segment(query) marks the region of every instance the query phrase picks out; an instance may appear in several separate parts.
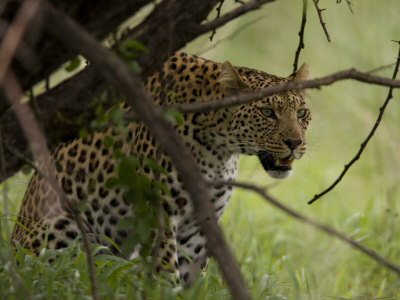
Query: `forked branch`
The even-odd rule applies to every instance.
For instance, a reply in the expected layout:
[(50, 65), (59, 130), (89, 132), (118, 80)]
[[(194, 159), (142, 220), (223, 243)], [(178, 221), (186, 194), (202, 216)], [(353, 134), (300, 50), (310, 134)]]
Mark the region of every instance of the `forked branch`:
[(285, 84), (279, 85), (274, 85), (257, 91), (247, 92), (220, 99), (203, 102), (188, 103), (165, 106), (164, 109), (176, 109), (183, 113), (191, 113), (217, 109), (250, 103), (257, 99), (290, 90), (313, 89), (318, 89), (322, 86), (329, 85), (337, 81), (348, 79), (353, 79), (362, 82), (384, 86), (389, 86), (393, 88), (400, 88), (400, 80), (392, 79), (373, 75), (353, 69), (349, 69), (347, 70), (341, 71), (322, 77), (311, 80), (303, 81), (291, 81)]
[(262, 198), (270, 203), (274, 206), (283, 211), (289, 215), (300, 221), (308, 224), (317, 229), (337, 238), (341, 240), (362, 252), (370, 257), (377, 262), (383, 265), (392, 271), (399, 275), (400, 275), (400, 267), (392, 263), (384, 258), (374, 251), (370, 249), (365, 247), (342, 233), (341, 233), (330, 227), (315, 220), (305, 216), (288, 207), (277, 200), (273, 197), (268, 194), (262, 189), (254, 185), (243, 183), (234, 182), (228, 181), (218, 181), (214, 182), (210, 182), (209, 185), (228, 185), (245, 189), (253, 191), (260, 195)]
[(259, 8), (264, 4), (266, 3), (276, 1), (274, 0), (254, 0), (247, 2), (230, 12), (214, 20), (199, 26), (198, 34), (199, 32), (199, 34), (207, 32), (223, 25), (234, 19), (235, 19), (248, 12)]
[[(385, 111), (389, 103), (393, 96), (393, 86), (390, 86), (388, 94), (383, 104), (379, 109), (379, 113), (376, 121), (374, 125), (369, 133), (365, 139), (361, 144), (360, 148), (354, 157), (345, 165), (343, 170), (336, 180), (326, 189), (313, 197), (307, 204), (311, 204), (332, 190), (340, 182), (347, 172), (352, 166), (360, 157), (369, 142), (376, 131), (381, 121)], [(399, 45), (399, 50), (395, 68), (392, 77), (393, 81), (397, 77), (398, 69), (399, 71), (400, 57), (400, 41), (398, 41)]]

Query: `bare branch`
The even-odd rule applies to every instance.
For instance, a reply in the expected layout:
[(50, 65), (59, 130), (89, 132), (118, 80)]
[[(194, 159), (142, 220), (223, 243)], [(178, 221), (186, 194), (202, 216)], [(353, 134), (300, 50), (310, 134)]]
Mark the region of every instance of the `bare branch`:
[(305, 46), (304, 43), (304, 32), (307, 19), (307, 8), (308, 0), (303, 0), (302, 16), (302, 20), (299, 33), (298, 32), (299, 38), (299, 42), (298, 47), (295, 53), (295, 57), (293, 67), (293, 73), (295, 73), (297, 71), (298, 67), (298, 61), (300, 54), (302, 48), (303, 50)]
[(69, 209), (73, 214), (77, 223), (77, 225), (82, 235), (82, 239), (85, 247), (91, 284), (92, 295), (93, 299), (98, 300), (97, 287), (92, 252), (90, 246), (88, 237), (80, 216), (74, 204), (69, 201), (60, 186), (56, 178), (47, 147), (45, 138), (42, 133), (31, 109), (27, 103), (21, 103), (23, 92), (12, 72), (9, 71), (5, 81), (5, 93), (11, 104), (16, 115), (20, 125), (31, 148), (32, 153), (36, 160), (40, 162), (43, 169), (39, 174), (46, 180), (59, 198)]
[[(105, 48), (84, 30), (67, 16), (57, 11), (47, 4), (45, 16), (46, 28), (66, 45), (81, 53), (88, 58), (91, 62), (112, 85), (126, 96), (127, 102), (137, 113), (169, 156), (183, 179), (183, 183), (191, 197), (197, 220), (205, 235), (207, 242), (207, 251), (216, 258), (234, 299), (251, 299), (231, 253), (224, 240), (222, 232), (217, 223), (211, 200), (206, 192), (207, 186), (195, 161), (177, 133), (173, 130), (170, 125), (163, 117), (160, 108), (154, 105), (143, 86), (139, 77), (133, 75), (126, 65), (109, 50)], [(176, 148), (180, 149), (179, 153)]]
[(60, 199), (63, 199), (65, 204), (71, 206), (71, 210), (75, 215), (78, 227), (82, 233), (82, 237), (87, 253), (88, 265), (92, 288), (92, 295), (94, 300), (98, 299), (93, 260), (88, 238), (81, 219), (75, 207), (72, 207), (58, 183), (51, 163), (50, 154), (47, 149), (46, 141), (42, 133), (31, 109), (27, 103), (21, 103), (23, 92), (15, 76), (9, 69), (9, 67), (24, 33), (30, 21), (36, 14), (41, 4), (41, 0), (26, 0), (20, 9), (16, 19), (11, 25), (7, 32), (0, 49), (0, 61), (4, 62), (0, 69), (0, 87), (4, 82), (4, 89), (7, 98), (13, 108), (20, 125), (31, 148), (33, 155), (42, 165), (44, 170), (41, 174), (48, 182)]
[[(224, 2), (224, 0), (220, 0), (220, 4), (219, 5), (216, 9), (217, 13), (216, 19), (218, 19), (220, 16), (221, 9)], [(210, 41), (212, 41), (213, 38), (216, 33), (216, 28), (214, 28), (210, 37)]]
[(22, 6), (18, 12), (15, 20), (7, 31), (1, 45), (0, 52), (0, 87), (2, 86), (10, 66), (13, 58), (26, 30), (28, 29), (28, 25), (37, 12), (39, 8), (40, 4), (40, 0), (33, 0), (31, 1), (24, 1)]
[(200, 56), (209, 51), (215, 48), (220, 44), (231, 40), (242, 31), (251, 25), (252, 25), (260, 21), (264, 18), (264, 16), (260, 16), (260, 17), (254, 19), (250, 21), (245, 23), (238, 28), (233, 32), (227, 36), (223, 38), (218, 40), (212, 45), (206, 48), (195, 53), (196, 56)]
[(250, 11), (255, 10), (259, 8), (264, 4), (266, 3), (276, 1), (274, 0), (254, 0), (247, 2), (239, 7), (217, 19), (213, 21), (200, 25), (198, 30), (199, 34), (207, 32), (221, 26), (238, 17)]
[(383, 65), (379, 67), (377, 67), (366, 72), (366, 73), (371, 74), (376, 73), (381, 71), (392, 67), (396, 65), (396, 62), (394, 62), (392, 63)]
[[(389, 103), (393, 96), (392, 91), (393, 93), (393, 86), (391, 86), (388, 93), (387, 97), (383, 104), (379, 109), (379, 113), (376, 121), (373, 127), (368, 135), (365, 139), (361, 144), (360, 148), (356, 155), (352, 158), (350, 162), (345, 165), (343, 170), (336, 180), (326, 189), (313, 197), (307, 204), (311, 204), (329, 192), (341, 181), (344, 176), (354, 163), (358, 160), (377, 129), (382, 119), (384, 113)], [(393, 74), (392, 79), (396, 78), (398, 72), (400, 61), (400, 41), (399, 44), (399, 51), (398, 56)]]
[(366, 83), (384, 86), (390, 86), (394, 88), (400, 88), (400, 80), (396, 80), (378, 76), (376, 76), (361, 72), (354, 69), (347, 69), (349, 70), (340, 71), (323, 77), (305, 81), (291, 81), (285, 84), (279, 85), (274, 85), (260, 90), (242, 93), (221, 99), (202, 102), (177, 104), (168, 106), (164, 106), (164, 109), (176, 109), (183, 113), (190, 113), (217, 109), (221, 108), (249, 103), (257, 99), (290, 90), (297, 90), (315, 88), (319, 89), (322, 86), (329, 85), (337, 81), (347, 79), (352, 79)]
[(210, 185), (228, 185), (246, 189), (251, 190), (257, 193), (274, 206), (278, 208), (293, 217), (316, 228), (317, 229), (337, 238), (341, 240), (362, 252), (377, 262), (383, 265), (392, 271), (399, 275), (400, 275), (400, 267), (392, 263), (381, 256), (373, 250), (365, 247), (352, 239), (330, 227), (315, 220), (305, 216), (286, 206), (268, 194), (262, 189), (254, 185), (243, 183), (234, 182), (226, 181), (217, 181), (213, 182), (209, 182)]
[(313, 0), (313, 2), (317, 11), (321, 25), (324, 31), (327, 38), (328, 42), (331, 42), (330, 36), (328, 32), (326, 27), (326, 23), (323, 21), (322, 14), (323, 11), (327, 9), (320, 9), (318, 6), (319, 0)]

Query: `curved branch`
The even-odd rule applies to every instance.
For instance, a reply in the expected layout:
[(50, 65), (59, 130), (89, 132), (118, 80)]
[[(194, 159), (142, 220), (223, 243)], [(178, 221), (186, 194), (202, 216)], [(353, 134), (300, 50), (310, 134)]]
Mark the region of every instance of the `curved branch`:
[(218, 109), (238, 105), (246, 104), (254, 101), (257, 99), (290, 90), (297, 90), (315, 88), (319, 89), (322, 86), (329, 85), (337, 81), (348, 79), (352, 79), (366, 83), (384, 86), (389, 86), (393, 88), (400, 88), (400, 80), (391, 79), (357, 71), (356, 69), (347, 69), (349, 70), (340, 71), (323, 77), (305, 81), (291, 81), (285, 84), (279, 85), (274, 85), (257, 91), (247, 92), (221, 99), (202, 102), (178, 104), (163, 107), (166, 109), (176, 109), (183, 113), (190, 113)]
[(226, 181), (218, 181), (214, 182), (209, 182), (209, 185), (228, 185), (245, 189), (253, 191), (260, 195), (262, 198), (289, 215), (303, 222), (308, 224), (317, 229), (337, 238), (341, 240), (362, 252), (377, 262), (383, 265), (392, 271), (399, 275), (400, 275), (400, 267), (392, 263), (381, 256), (373, 250), (367, 248), (343, 234), (330, 227), (315, 220), (305, 216), (286, 206), (268, 194), (262, 189), (254, 185), (243, 183), (234, 182)]
[(302, 48), (303, 50), (305, 46), (304, 41), (304, 35), (305, 27), (307, 19), (307, 6), (308, 0), (303, 0), (302, 16), (302, 20), (299, 33), (298, 32), (299, 38), (299, 42), (298, 47), (295, 53), (295, 57), (293, 65), (293, 73), (295, 73), (297, 71), (298, 67), (298, 61), (300, 54)]
[(321, 25), (327, 38), (328, 42), (331, 42), (330, 36), (327, 29), (326, 24), (323, 19), (322, 16), (322, 12), (327, 9), (320, 9), (318, 5), (319, 4), (319, 0), (313, 0), (314, 5), (317, 11), (320, 22)]
[(216, 28), (224, 25), (230, 21), (250, 11), (255, 10), (259, 8), (264, 4), (266, 3), (276, 1), (274, 0), (254, 0), (247, 2), (232, 11), (228, 13), (227, 13), (221, 17), (207, 23), (200, 25), (199, 28), (198, 32), (199, 34), (207, 32)]
[[(360, 148), (356, 155), (352, 158), (350, 162), (346, 164), (343, 170), (336, 180), (327, 188), (321, 192), (315, 195), (307, 204), (311, 204), (332, 190), (340, 182), (347, 172), (351, 167), (361, 156), (368, 143), (374, 134), (378, 127), (389, 102), (393, 97), (392, 92), (393, 94), (393, 86), (391, 86), (388, 93), (387, 97), (383, 104), (379, 109), (379, 113), (376, 121), (369, 134), (361, 144)], [(391, 79), (396, 79), (399, 68), (400, 60), (400, 41), (399, 44), (399, 51), (398, 56), (393, 74)]]

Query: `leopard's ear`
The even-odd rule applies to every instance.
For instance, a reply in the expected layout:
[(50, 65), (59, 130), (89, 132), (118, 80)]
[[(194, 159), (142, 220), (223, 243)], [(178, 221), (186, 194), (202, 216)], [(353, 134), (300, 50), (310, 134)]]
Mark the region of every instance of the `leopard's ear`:
[(306, 80), (308, 79), (310, 74), (309, 65), (307, 63), (303, 63), (303, 65), (299, 68), (295, 74), (294, 79), (295, 81), (299, 81)]
[[(308, 80), (310, 73), (309, 65), (307, 63), (303, 63), (303, 65), (298, 69), (296, 73), (295, 73), (289, 77), (291, 80), (298, 81)], [(296, 91), (302, 96), (305, 97), (306, 93), (306, 90), (302, 89), (304, 90), (300, 90)]]
[(220, 82), (221, 82), (223, 87), (223, 91), (225, 95), (231, 95), (240, 92), (240, 90), (246, 89), (248, 87), (247, 85), (242, 79), (235, 68), (232, 65), (229, 61), (225, 61), (225, 62), (221, 64), (220, 78)]

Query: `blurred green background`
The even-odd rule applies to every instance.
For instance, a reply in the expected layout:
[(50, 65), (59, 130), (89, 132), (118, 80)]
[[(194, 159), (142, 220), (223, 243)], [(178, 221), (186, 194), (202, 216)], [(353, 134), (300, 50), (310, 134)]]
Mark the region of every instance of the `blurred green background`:
[[(372, 127), (389, 89), (348, 80), (320, 89), (308, 91), (308, 102), (313, 114), (313, 120), (307, 134), (309, 150), (303, 159), (294, 163), (294, 176), (282, 181), (270, 179), (255, 157), (241, 157), (238, 180), (268, 187), (268, 191), (282, 202), (308, 216), (330, 225), (376, 251), (384, 257), (400, 266), (400, 225), (399, 221), (400, 179), (400, 91), (396, 90), (377, 132), (359, 160), (334, 190), (311, 206), (306, 202), (334, 181), (345, 165), (355, 154)], [(249, 191), (236, 190), (222, 221), (225, 233), (255, 299), (400, 299), (400, 278), (356, 250), (343, 243), (289, 217)], [(399, 45), (391, 40), (400, 40), (400, 0), (352, 0), (353, 15), (345, 1), (321, 1), (319, 7), (327, 9), (322, 13), (332, 40), (328, 42), (321, 27), (313, 3), (309, 0), (305, 38), (305, 48), (301, 53), (299, 64), (305, 61), (310, 65), (312, 78), (324, 76), (337, 71), (350, 68), (367, 71), (395, 62)], [(218, 30), (211, 43), (207, 34), (190, 43), (183, 50), (219, 62), (230, 60), (234, 65), (256, 68), (272, 74), (284, 76), (291, 74), (301, 20), (302, 0), (280, 0), (242, 17)], [(26, 175), (19, 174), (8, 181), (11, 214), (16, 213), (28, 180)], [(218, 294), (219, 284), (208, 286), (207, 299), (222, 299)], [(373, 74), (389, 77), (393, 74), (394, 64)], [(221, 12), (226, 12), (237, 6), (233, 1), (225, 1)], [(215, 272), (215, 264), (211, 264), (208, 272)]]
[[(294, 174), (289, 180), (272, 180), (264, 171), (255, 157), (241, 157), (238, 180), (269, 187), (268, 191), (284, 203), (304, 214), (334, 227), (400, 265), (400, 223), (398, 219), (400, 195), (400, 91), (396, 90), (381, 124), (361, 158), (347, 174), (337, 188), (310, 206), (306, 202), (334, 181), (347, 163), (356, 153), (371, 129), (388, 92), (387, 88), (346, 80), (321, 89), (308, 91), (308, 103), (314, 116), (307, 134), (309, 147), (308, 152), (301, 160), (294, 163)], [(356, 250), (287, 216), (248, 191), (237, 190), (223, 218), (223, 225), (233, 249), (251, 285), (259, 286), (261, 281), (274, 285), (275, 291), (292, 299), (313, 299), (342, 297), (346, 299), (373, 299), (381, 297), (400, 299), (400, 279)], [(353, 15), (344, 0), (340, 3), (333, 1), (320, 1), (320, 7), (325, 9), (323, 16), (332, 41), (328, 42), (321, 27), (313, 3), (309, 0), (305, 38), (305, 49), (301, 52), (300, 63), (307, 61), (311, 69), (311, 78), (324, 76), (343, 69), (355, 68), (361, 71), (370, 71), (381, 66), (394, 63), (400, 46), (390, 40), (400, 40), (400, 0), (352, 0)], [(241, 29), (238, 34), (201, 55), (207, 58), (218, 61), (230, 60), (233, 64), (260, 69), (269, 73), (285, 76), (291, 73), (301, 20), (302, 1), (287, 0), (265, 5), (263, 9), (249, 14), (217, 31), (214, 40), (222, 39)], [(200, 52), (208, 47), (208, 35), (186, 46), (189, 53)], [(372, 74), (391, 77), (394, 69), (394, 65)], [(256, 22), (240, 29), (253, 20)]]

